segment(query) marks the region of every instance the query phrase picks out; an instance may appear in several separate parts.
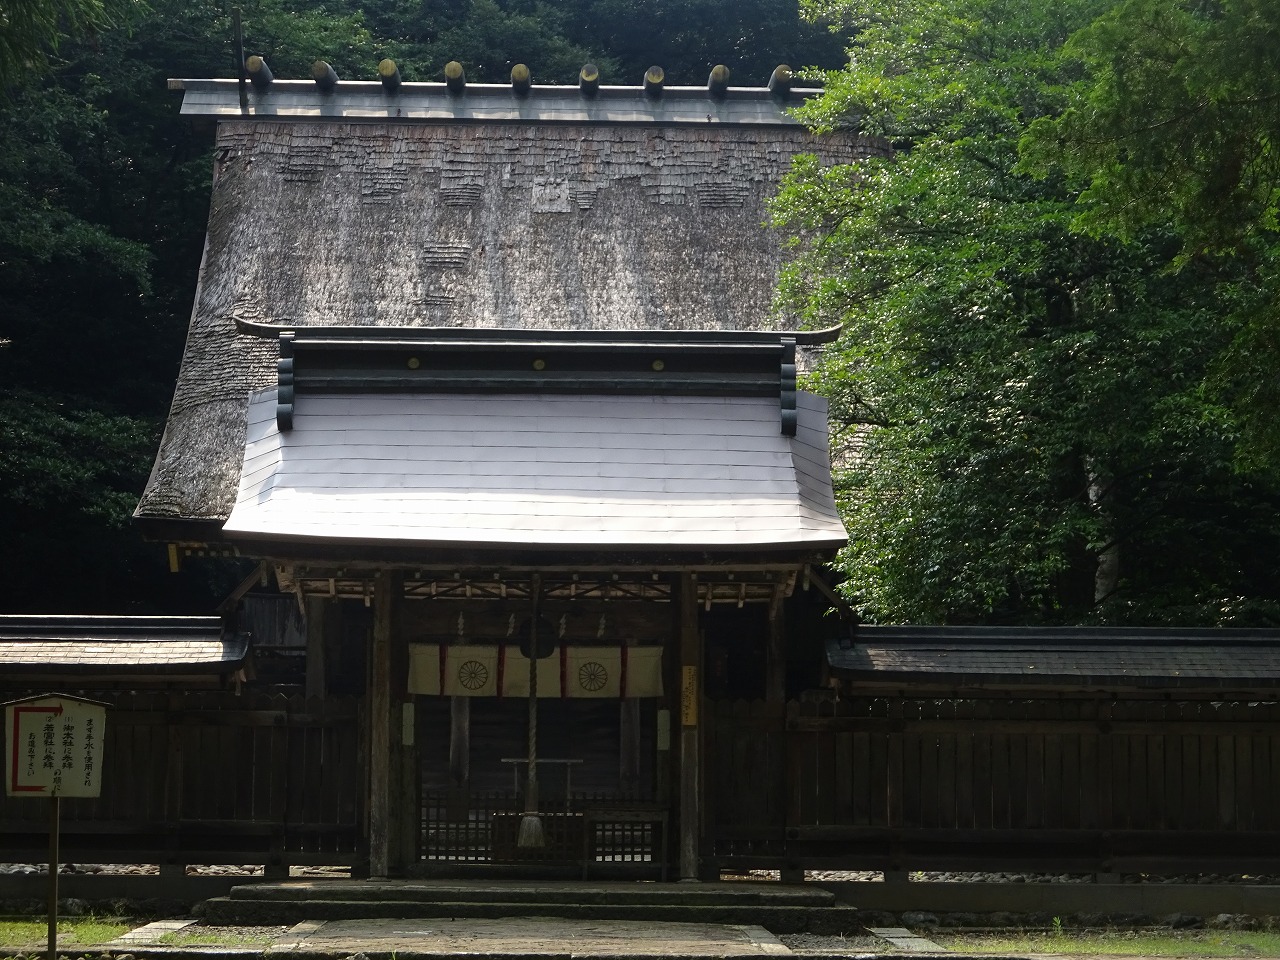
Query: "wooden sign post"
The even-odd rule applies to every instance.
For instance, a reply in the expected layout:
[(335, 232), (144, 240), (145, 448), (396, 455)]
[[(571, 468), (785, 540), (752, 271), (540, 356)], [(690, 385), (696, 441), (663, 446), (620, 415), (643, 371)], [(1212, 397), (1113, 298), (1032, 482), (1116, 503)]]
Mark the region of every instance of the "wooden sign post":
[(5, 766), (6, 794), (11, 797), (46, 797), (50, 799), (49, 840), (49, 885), (47, 947), (49, 960), (56, 960), (56, 946), (60, 816), (60, 797), (99, 797), (106, 709), (105, 704), (70, 696), (51, 694), (5, 704), (7, 756)]

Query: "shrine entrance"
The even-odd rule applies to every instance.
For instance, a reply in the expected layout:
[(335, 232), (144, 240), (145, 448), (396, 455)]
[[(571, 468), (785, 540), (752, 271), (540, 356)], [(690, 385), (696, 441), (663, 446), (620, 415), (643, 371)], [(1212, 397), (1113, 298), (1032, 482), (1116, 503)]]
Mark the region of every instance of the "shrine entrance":
[[(671, 735), (673, 622), (670, 577), (553, 577), (504, 580), (492, 590), (472, 584), (470, 600), (437, 583), (434, 602), (410, 605), (408, 692), (414, 696), (422, 813), (417, 873), (450, 873), (461, 864), (524, 865), (579, 875), (666, 879), (670, 846), (672, 741)], [(541, 823), (541, 843), (520, 843), (520, 822), (533, 811)], [(536, 775), (531, 803), (529, 769), (532, 757)]]
[[(538, 813), (544, 828), (544, 845), (525, 849), (518, 844), (519, 825), (526, 808), (527, 757), (526, 752), (527, 709), (523, 702), (507, 699), (419, 697), (419, 716), (422, 799), (421, 873), (450, 872), (461, 864), (520, 864), (562, 868), (576, 876), (666, 879), (670, 816), (664, 780), (657, 775), (659, 708), (656, 700), (545, 700), (539, 703)], [(465, 784), (450, 783), (449, 738), (440, 736), (462, 713), (468, 726), (471, 752)]]

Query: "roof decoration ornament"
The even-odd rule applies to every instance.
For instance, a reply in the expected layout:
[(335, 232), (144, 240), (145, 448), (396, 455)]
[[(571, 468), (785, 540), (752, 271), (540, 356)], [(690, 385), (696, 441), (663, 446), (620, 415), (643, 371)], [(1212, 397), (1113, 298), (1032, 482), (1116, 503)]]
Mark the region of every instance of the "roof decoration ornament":
[(465, 72), (461, 63), (455, 60), (447, 62), (444, 68), (445, 83), (450, 93), (457, 95), (464, 93), (466, 86)]
[[(576, 86), (549, 84), (534, 88), (530, 66), (520, 62), (512, 67), (508, 83), (469, 83), (462, 62), (452, 59), (443, 68), (443, 82), (405, 82), (394, 59), (379, 60), (373, 80), (341, 80), (331, 64), (321, 59), (313, 63), (309, 80), (277, 80), (261, 55), (240, 59), (240, 81), (170, 79), (170, 89), (187, 91), (183, 114), (222, 117), (240, 116), (292, 121), (340, 119), (344, 122), (378, 120), (497, 123), (534, 122), (679, 125), (717, 123), (762, 126), (799, 126), (799, 122), (784, 108), (793, 101), (817, 94), (820, 90), (794, 87), (792, 70), (785, 64), (775, 68), (766, 87), (731, 87), (728, 66), (715, 64), (704, 86), (668, 86), (661, 65), (650, 66), (638, 86), (603, 86), (597, 65), (583, 64)], [(244, 89), (238, 90), (238, 107), (231, 107), (230, 87), (238, 82)]]
[(654, 65), (647, 70), (644, 76), (643, 84), (646, 95), (656, 99), (662, 95), (665, 76), (665, 70), (660, 66)]
[(782, 99), (788, 99), (791, 93), (793, 74), (791, 68), (787, 65), (783, 64), (776, 67), (769, 80), (767, 86), (769, 92)]
[(334, 68), (327, 62), (323, 60), (317, 60), (312, 64), (311, 75), (318, 89), (324, 92), (331, 92), (336, 88), (339, 78)]
[(378, 74), (385, 90), (389, 93), (394, 93), (400, 86), (402, 81), (398, 67), (394, 60), (387, 58), (380, 61), (378, 65)]
[(519, 96), (526, 96), (532, 87), (531, 74), (528, 66), (522, 63), (517, 63), (512, 68), (510, 76), (513, 91)]
[(255, 55), (250, 57), (244, 62), (249, 78), (255, 89), (261, 92), (266, 90), (275, 78), (263, 57)]
[(707, 85), (709, 95), (715, 99), (723, 99), (727, 94), (729, 88), (730, 72), (726, 65), (720, 64), (714, 66), (709, 76)]

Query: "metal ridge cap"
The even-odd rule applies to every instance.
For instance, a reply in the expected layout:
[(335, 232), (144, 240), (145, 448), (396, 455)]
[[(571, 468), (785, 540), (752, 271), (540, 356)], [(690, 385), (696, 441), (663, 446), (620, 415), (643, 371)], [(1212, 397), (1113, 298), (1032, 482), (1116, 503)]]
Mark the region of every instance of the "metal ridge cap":
[[(391, 100), (406, 96), (441, 95), (463, 102), (470, 96), (490, 97), (515, 95), (510, 83), (468, 83), (463, 93), (452, 93), (444, 82), (404, 82), (394, 91), (387, 91), (379, 80), (343, 80), (325, 96), (339, 98), (345, 90), (355, 93), (379, 92)], [(659, 102), (663, 99), (698, 100), (711, 98), (705, 85), (664, 86), (662, 95), (651, 99), (642, 85), (601, 85), (593, 95), (584, 95), (577, 84), (534, 84), (528, 94), (521, 95), (522, 99), (540, 95), (580, 98), (584, 100), (625, 98), (639, 96)], [(169, 91), (219, 91), (238, 92), (239, 81), (233, 78), (168, 78), (167, 83)], [(785, 104), (787, 100), (774, 94), (765, 86), (749, 87), (730, 87), (719, 100), (761, 100)], [(274, 79), (266, 92), (253, 91), (253, 96), (268, 96), (275, 90), (288, 93), (315, 92), (317, 88), (314, 81), (307, 79)], [(790, 98), (803, 100), (824, 93), (821, 87), (791, 87)]]
[(300, 325), (284, 323), (264, 323), (235, 318), (236, 330), (242, 334), (264, 339), (278, 339), (281, 334), (292, 333), (296, 346), (326, 341), (378, 342), (390, 345), (426, 345), (435, 342), (460, 345), (506, 343), (524, 346), (561, 345), (611, 346), (621, 344), (648, 345), (745, 344), (774, 345), (785, 339), (794, 339), (797, 345), (809, 346), (833, 342), (842, 329), (838, 326), (815, 330), (699, 330), (695, 329), (661, 330), (632, 329), (620, 330), (584, 330), (536, 328), (492, 328)]

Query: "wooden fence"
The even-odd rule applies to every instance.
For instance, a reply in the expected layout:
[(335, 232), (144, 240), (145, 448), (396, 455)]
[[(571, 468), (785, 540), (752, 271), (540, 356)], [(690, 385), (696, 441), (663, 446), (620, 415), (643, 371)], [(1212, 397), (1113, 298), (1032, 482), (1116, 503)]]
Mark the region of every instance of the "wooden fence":
[(1273, 868), (1280, 851), (1280, 703), (1197, 700), (1035, 699), (946, 699), (869, 697), (818, 703), (719, 703), (710, 711), (707, 857), (721, 867), (829, 868), (901, 871), (1031, 869), (1058, 872), (1247, 872)]
[[(62, 800), (62, 860), (67, 861), (179, 865), (189, 863), (264, 863), (275, 873), (293, 864), (352, 864), (362, 856), (364, 771), (362, 715), (356, 698), (308, 700), (295, 696), (200, 693), (133, 693), (96, 697), (109, 703), (100, 798)], [(48, 802), (0, 796), (0, 862), (44, 862), (47, 858)]]

